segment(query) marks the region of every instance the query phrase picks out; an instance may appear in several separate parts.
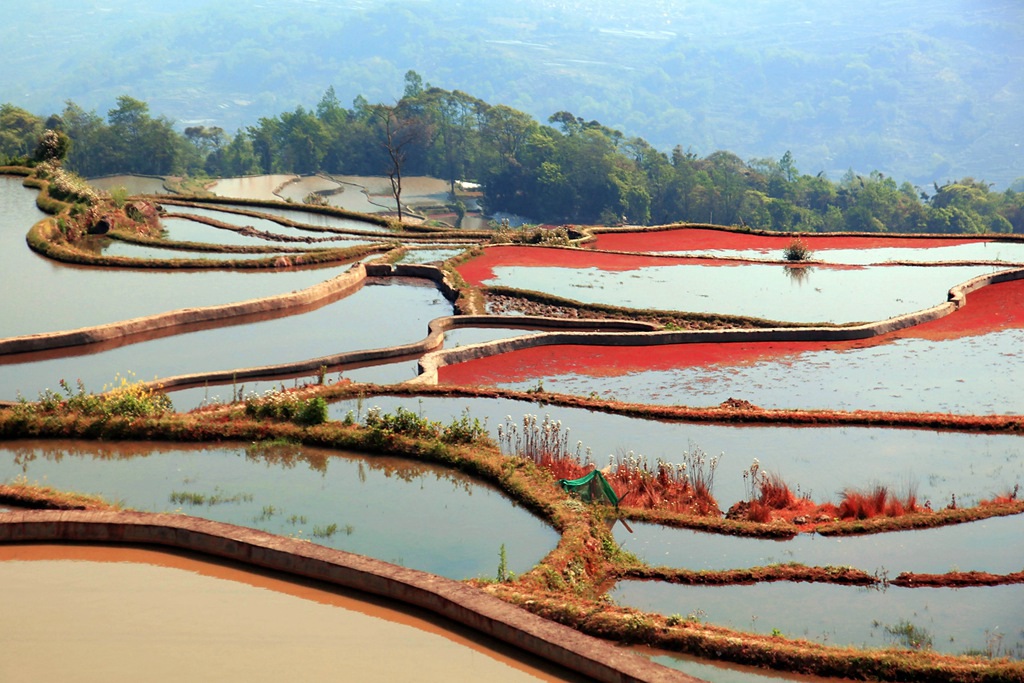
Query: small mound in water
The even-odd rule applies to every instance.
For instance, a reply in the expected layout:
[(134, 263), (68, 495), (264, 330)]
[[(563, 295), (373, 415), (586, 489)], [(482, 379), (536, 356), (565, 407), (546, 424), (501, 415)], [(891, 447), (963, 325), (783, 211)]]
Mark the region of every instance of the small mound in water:
[(760, 407), (753, 404), (749, 401), (730, 397), (718, 406), (724, 409), (741, 410), (760, 410)]

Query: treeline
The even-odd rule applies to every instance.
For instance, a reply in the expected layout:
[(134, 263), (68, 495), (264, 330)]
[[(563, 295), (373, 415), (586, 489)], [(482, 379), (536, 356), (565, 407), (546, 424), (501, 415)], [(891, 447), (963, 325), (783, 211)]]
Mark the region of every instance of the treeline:
[(0, 104), (0, 162), (31, 158), (45, 129), (61, 132), (70, 141), (65, 166), (85, 177), (116, 173), (203, 176), (232, 176), (266, 173), (386, 175), (430, 175), (448, 180), (454, 190), (457, 179), (480, 182), (486, 209), (523, 215), (542, 222), (659, 224), (688, 221), (802, 232), (833, 231), (969, 233), (1024, 233), (1024, 191), (992, 192), (988, 184), (969, 177), (923, 189), (874, 172), (863, 176), (850, 171), (839, 181), (799, 172), (792, 156), (744, 161), (726, 150), (700, 157), (679, 146), (667, 155), (640, 138), (629, 138), (599, 123), (558, 111), (545, 125), (505, 105), (491, 105), (465, 93), (426, 86), (416, 72), (407, 73), (403, 97), (395, 105), (371, 104), (361, 97), (346, 109), (330, 88), (313, 110), (301, 108), (259, 121), (231, 136), (218, 127), (191, 126), (178, 133), (170, 119), (151, 116), (145, 103), (123, 95), (105, 119), (69, 101), (63, 111), (44, 120), (14, 106)]

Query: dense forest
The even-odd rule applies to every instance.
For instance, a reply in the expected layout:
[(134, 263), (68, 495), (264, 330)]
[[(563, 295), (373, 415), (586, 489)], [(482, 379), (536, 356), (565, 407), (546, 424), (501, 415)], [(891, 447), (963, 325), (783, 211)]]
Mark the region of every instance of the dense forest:
[(863, 176), (850, 171), (836, 183), (823, 175), (800, 174), (792, 154), (745, 161), (726, 150), (700, 156), (678, 145), (667, 155), (641, 139), (562, 110), (543, 123), (506, 105), (492, 105), (465, 93), (430, 86), (414, 70), (406, 73), (402, 98), (393, 105), (373, 104), (360, 97), (347, 109), (330, 88), (313, 108), (302, 108), (262, 119), (230, 136), (220, 127), (190, 126), (179, 134), (170, 118), (152, 115), (146, 102), (122, 95), (105, 119), (68, 100), (62, 111), (44, 119), (8, 103), (0, 106), (0, 163), (29, 160), (38, 154), (44, 131), (53, 130), (68, 169), (87, 177), (118, 173), (212, 177), (266, 173), (394, 175), (430, 175), (448, 180), (454, 192), (458, 179), (480, 183), (487, 211), (513, 213), (546, 223), (657, 224), (686, 221), (800, 232), (833, 231), (971, 233), (1024, 233), (1024, 192), (1015, 187), (1002, 192), (969, 177), (922, 189), (875, 171)]

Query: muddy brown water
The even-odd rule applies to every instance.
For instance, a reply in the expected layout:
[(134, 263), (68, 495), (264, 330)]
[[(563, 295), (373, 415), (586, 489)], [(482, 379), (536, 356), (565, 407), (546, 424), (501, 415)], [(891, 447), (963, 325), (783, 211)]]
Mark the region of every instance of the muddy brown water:
[(572, 674), (549, 666), (545, 662), (417, 610), (352, 592), (245, 570), (234, 565), (207, 562), (188, 555), (127, 548), (27, 545), (0, 547), (0, 582), (20, 590), (4, 591), (0, 638), (5, 644), (0, 670), (1, 680), (143, 680), (152, 681), (219, 680), (273, 681), (402, 680), (430, 681), (485, 680), (498, 682), (577, 680)]
[(277, 189), (298, 178), (298, 176), (285, 174), (272, 175), (252, 176), (219, 179), (207, 189), (212, 193), (220, 196), (238, 198), (262, 200), (268, 200), (279, 199), (274, 193)]

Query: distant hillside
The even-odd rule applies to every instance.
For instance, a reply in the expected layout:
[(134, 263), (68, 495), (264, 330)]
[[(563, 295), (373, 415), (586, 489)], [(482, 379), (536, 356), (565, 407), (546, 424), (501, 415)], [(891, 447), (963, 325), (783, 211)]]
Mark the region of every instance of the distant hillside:
[(795, 0), (753, 0), (706, 3), (654, 0), (639, 4), (605, 0), (524, 0), (514, 3), (491, 0), (282, 0), (272, 3), (112, 0), (53, 0), (47, 3), (22, 3), (0, 24), (0, 39), (10, 48), (0, 78), (0, 98), (44, 116), (62, 109), (65, 97), (104, 116), (119, 95), (130, 94), (184, 125), (218, 125), (230, 130), (317, 100), (331, 84), (343, 102), (363, 94), (370, 102), (398, 100), (405, 71), (415, 69), (431, 84), (515, 107), (541, 120), (560, 110), (641, 136), (665, 151), (677, 144), (702, 156), (723, 148), (744, 158), (779, 157), (789, 149), (804, 170), (837, 178), (849, 168), (862, 173), (874, 170), (924, 186), (970, 175), (1004, 188), (1024, 173), (1024, 5), (1014, 0), (960, 0), (949, 2), (882, 0), (842, 4)]

